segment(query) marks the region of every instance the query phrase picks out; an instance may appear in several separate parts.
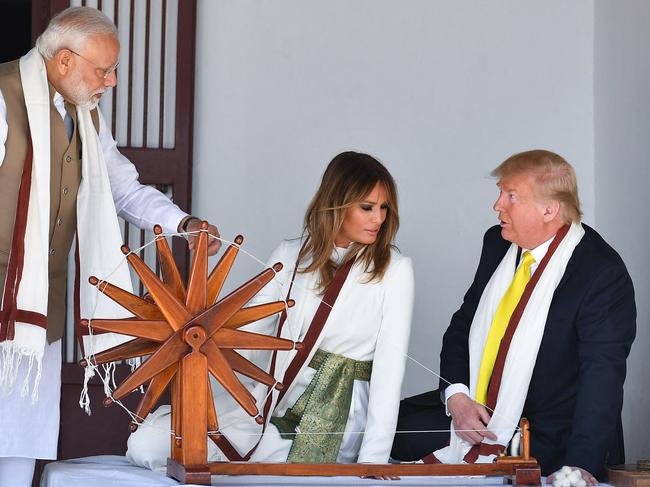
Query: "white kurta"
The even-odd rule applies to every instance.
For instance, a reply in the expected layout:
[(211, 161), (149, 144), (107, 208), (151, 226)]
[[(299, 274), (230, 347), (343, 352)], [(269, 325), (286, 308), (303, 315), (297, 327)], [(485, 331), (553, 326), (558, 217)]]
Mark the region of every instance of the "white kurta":
[[(99, 111), (99, 143), (105, 160), (116, 210), (119, 216), (141, 228), (150, 229), (156, 224), (161, 225), (165, 232), (172, 233), (177, 231), (178, 224), (187, 214), (181, 210), (164, 195), (152, 187), (140, 184), (138, 180), (139, 175), (134, 165), (119, 152), (116, 142), (112, 136), (109, 128)], [(0, 165), (5, 158), (5, 145), (8, 129), (6, 118), (6, 103), (0, 90)], [(63, 98), (59, 93), (55, 93), (53, 103), (64, 121), (66, 113)]]
[[(61, 339), (53, 343), (45, 345), (42, 367), (42, 375), (39, 387), (39, 400), (33, 404), (31, 398), (31, 389), (25, 396), (21, 396), (21, 387), (29, 369), (29, 363), (26, 359), (21, 362), (15, 387), (7, 394), (0, 393), (0, 457), (20, 457), (46, 459), (56, 459), (59, 427), (59, 410), (61, 383)], [(31, 377), (36, 373), (32, 369)]]
[[(56, 459), (59, 425), (60, 382), (61, 358), (61, 341), (46, 345), (38, 401), (32, 405), (31, 393), (21, 397), (20, 386), (28, 370), (27, 364), (23, 362), (17, 377), (16, 386), (9, 395), (0, 394), (0, 457), (14, 456), (47, 459)], [(165, 232), (176, 232), (180, 221), (187, 215), (161, 193), (153, 188), (139, 183), (136, 167), (118, 151), (116, 144), (100, 112), (99, 126), (99, 142), (105, 160), (110, 181), (112, 194), (118, 215), (126, 220), (143, 228), (151, 229), (156, 223), (161, 225)], [(6, 107), (2, 92), (0, 92), (0, 164), (5, 156), (5, 144), (7, 136)], [(65, 110), (63, 97), (59, 93), (55, 93), (53, 102), (61, 117), (65, 120)]]
[[(355, 381), (349, 415), (338, 457), (338, 462), (355, 462), (386, 463), (389, 457), (396, 424), (409, 337), (413, 302), (413, 271), (410, 259), (394, 251), (384, 279), (378, 282), (366, 282), (368, 277), (358, 263), (353, 267), (340, 293), (321, 334), (304, 365), (281, 402), (273, 407), (273, 416), (281, 416), (300, 397), (317, 371), (306, 366), (318, 348), (359, 361), (373, 361), (371, 382)], [(140, 427), (130, 438), (127, 455), (134, 463), (152, 468), (162, 468), (169, 453), (169, 408), (153, 413), (154, 424)], [(257, 443), (261, 429), (222, 389), (214, 387), (216, 407), (221, 431), (243, 455)], [(297, 305), (290, 309), (282, 333), (283, 337), (298, 341), (304, 337), (322, 297), (316, 290), (316, 275), (297, 273), (291, 294)], [(268, 263), (281, 262), (284, 266), (273, 281), (267, 285), (251, 304), (280, 300), (286, 298), (301, 241), (285, 241), (274, 251)], [(268, 424), (263, 437), (251, 460), (269, 462), (286, 461), (292, 441), (282, 439), (274, 425)], [(248, 325), (245, 330), (276, 334), (278, 318), (272, 318)], [(280, 381), (296, 351), (278, 352), (275, 376)], [(266, 385), (248, 382), (261, 413), (268, 389)], [(261, 368), (268, 369), (270, 352), (246, 352)], [(227, 460), (210, 441), (209, 461)], [(274, 394), (274, 404), (277, 399), (277, 390)]]

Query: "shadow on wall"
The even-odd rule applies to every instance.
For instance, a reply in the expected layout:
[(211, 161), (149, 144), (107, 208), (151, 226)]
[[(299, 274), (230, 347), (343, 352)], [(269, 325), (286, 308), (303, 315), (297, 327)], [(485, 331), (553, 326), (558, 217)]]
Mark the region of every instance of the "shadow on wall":
[(32, 6), (30, 0), (0, 0), (0, 63), (14, 60), (25, 54), (31, 47), (31, 10)]

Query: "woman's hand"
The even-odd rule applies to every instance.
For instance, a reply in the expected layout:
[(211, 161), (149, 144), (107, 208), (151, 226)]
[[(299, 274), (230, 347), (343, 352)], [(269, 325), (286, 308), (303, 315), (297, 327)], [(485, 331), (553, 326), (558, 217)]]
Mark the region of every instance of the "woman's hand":
[(388, 475), (375, 475), (371, 476), (362, 476), (359, 478), (365, 479), (386, 480), (400, 480), (400, 476)]

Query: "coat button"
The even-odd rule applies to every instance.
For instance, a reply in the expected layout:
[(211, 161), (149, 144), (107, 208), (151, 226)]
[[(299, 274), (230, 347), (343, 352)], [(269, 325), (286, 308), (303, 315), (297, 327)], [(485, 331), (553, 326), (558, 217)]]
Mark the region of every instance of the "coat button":
[(70, 192), (69, 191), (68, 188), (64, 188), (63, 190), (63, 194), (66, 195)]
[(69, 163), (70, 161), (71, 163), (72, 158), (69, 154), (67, 157), (66, 155), (65, 161)]
[(51, 248), (49, 251), (50, 256), (51, 255), (55, 255), (55, 249)]
[(60, 226), (62, 223), (62, 219), (60, 218), (58, 218), (56, 222), (57, 226)]

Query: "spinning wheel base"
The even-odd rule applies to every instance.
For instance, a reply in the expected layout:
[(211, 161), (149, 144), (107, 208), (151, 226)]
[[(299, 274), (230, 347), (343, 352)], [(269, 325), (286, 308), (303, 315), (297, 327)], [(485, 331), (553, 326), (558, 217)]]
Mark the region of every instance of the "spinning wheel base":
[(187, 483), (203, 485), (211, 485), (211, 472), (207, 465), (183, 465), (174, 461), (170, 458), (168, 458), (166, 475), (184, 484)]
[(179, 481), (204, 485), (210, 485), (212, 475), (254, 475), (287, 476), (379, 476), (387, 475), (404, 476), (474, 476), (478, 475), (510, 477), (513, 485), (541, 485), (540, 467), (533, 458), (525, 459), (518, 457), (501, 457), (491, 464), (462, 464), (458, 465), (446, 464), (314, 464), (280, 463), (228, 462), (215, 462), (204, 465), (189, 465), (185, 466), (170, 459), (167, 464), (167, 475)]

